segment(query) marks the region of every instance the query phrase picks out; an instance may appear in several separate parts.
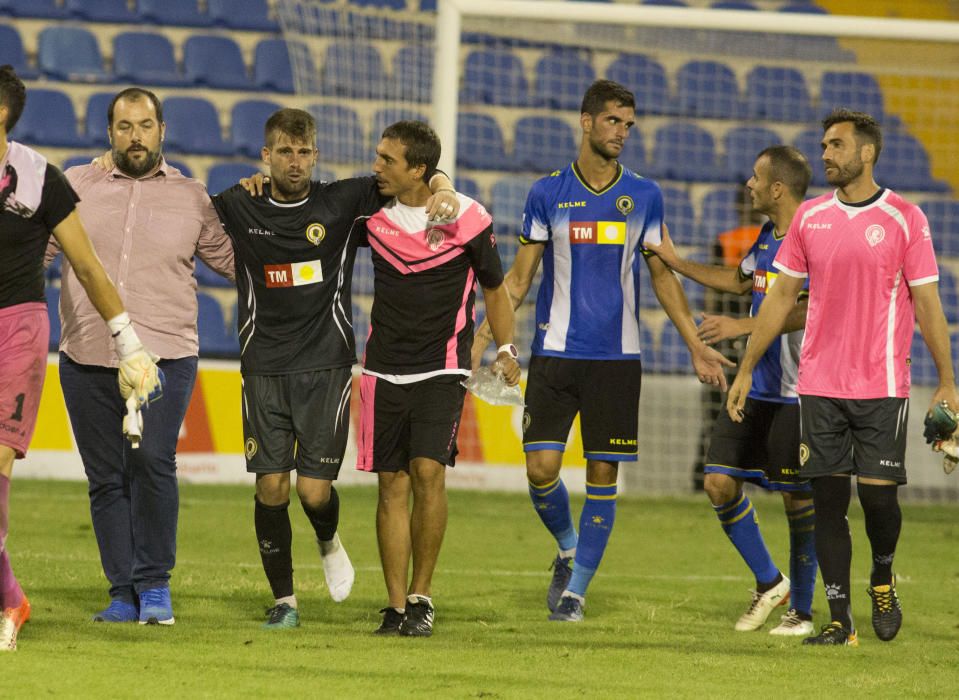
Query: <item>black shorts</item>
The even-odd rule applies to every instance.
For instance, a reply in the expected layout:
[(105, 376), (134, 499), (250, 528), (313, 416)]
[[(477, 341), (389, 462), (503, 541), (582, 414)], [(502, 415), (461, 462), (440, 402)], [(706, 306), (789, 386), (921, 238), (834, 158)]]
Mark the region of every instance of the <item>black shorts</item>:
[(613, 462), (636, 461), (638, 452), (638, 417), (642, 370), (640, 360), (584, 360), (539, 356), (533, 356), (530, 362), (525, 400), (526, 408), (523, 420), (523, 444), (525, 452), (544, 450), (564, 451), (569, 432), (576, 414), (580, 414), (582, 438), (585, 459)]
[(800, 396), (801, 434), (800, 459), (802, 476), (808, 478), (847, 473), (906, 484), (905, 456), (908, 413), (908, 399), (895, 397), (857, 400), (809, 396)]
[(300, 475), (335, 481), (343, 460), (348, 437), (352, 375), (350, 366), (336, 369), (303, 372), (271, 376), (252, 375), (243, 377), (243, 429), (247, 471), (260, 474), (287, 472), (295, 468)]
[(756, 484), (768, 490), (797, 492), (807, 492), (811, 490), (809, 482), (799, 476), (800, 429), (799, 404), (756, 400), (747, 397), (742, 423), (734, 423), (725, 410), (721, 410), (713, 427), (704, 473), (721, 473)]
[(407, 384), (397, 384), (372, 375), (364, 374), (361, 379), (361, 394), (362, 408), (359, 434), (357, 440), (358, 457), (357, 468), (364, 471), (389, 472), (408, 471), (410, 463), (414, 458), (427, 458), (448, 466), (454, 466), (457, 452), (456, 440), (461, 418), (466, 390), (461, 384), (463, 375), (442, 375)]

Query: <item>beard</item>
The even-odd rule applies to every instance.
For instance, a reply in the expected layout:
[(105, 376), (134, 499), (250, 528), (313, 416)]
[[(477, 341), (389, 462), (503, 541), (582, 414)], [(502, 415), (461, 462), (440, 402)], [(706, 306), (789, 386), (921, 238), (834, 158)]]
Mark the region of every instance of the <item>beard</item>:
[(614, 151), (607, 143), (590, 140), (589, 143), (591, 150), (597, 155), (608, 161), (617, 160), (622, 151), (622, 147), (618, 151)]
[(836, 172), (831, 175), (827, 172), (826, 177), (828, 184), (839, 188), (843, 188), (859, 177), (864, 172), (864, 166), (862, 160), (858, 158), (845, 166), (839, 166), (834, 163), (832, 167), (836, 168)]
[(130, 158), (129, 154), (129, 150), (125, 151), (113, 150), (113, 157), (116, 167), (125, 174), (132, 177), (139, 177), (148, 173), (156, 167), (159, 161), (161, 155), (159, 150), (154, 151), (144, 148), (145, 153), (145, 157), (136, 161)]
[(296, 200), (304, 198), (309, 190), (311, 183), (309, 178), (302, 179), (299, 184), (294, 184), (285, 178), (279, 178), (275, 176), (271, 176), (270, 185), (273, 190), (287, 200)]

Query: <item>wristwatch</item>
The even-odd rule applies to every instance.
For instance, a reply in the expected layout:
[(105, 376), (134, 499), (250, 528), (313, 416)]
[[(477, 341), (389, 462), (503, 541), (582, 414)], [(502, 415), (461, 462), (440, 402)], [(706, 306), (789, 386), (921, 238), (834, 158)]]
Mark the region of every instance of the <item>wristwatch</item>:
[(514, 360), (518, 358), (518, 351), (515, 345), (510, 343), (500, 346), (497, 350), (497, 355), (502, 353), (506, 353), (510, 355)]

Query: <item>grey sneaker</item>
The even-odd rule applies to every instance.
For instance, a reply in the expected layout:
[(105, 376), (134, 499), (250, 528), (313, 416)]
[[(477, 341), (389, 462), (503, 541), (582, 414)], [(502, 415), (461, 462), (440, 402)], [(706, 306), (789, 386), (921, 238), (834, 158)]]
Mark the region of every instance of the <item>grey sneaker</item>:
[(577, 598), (568, 595), (561, 598), (555, 611), (549, 617), (549, 621), (574, 622), (582, 622), (584, 618), (584, 604)]
[(553, 571), (552, 579), (547, 594), (547, 605), (550, 612), (555, 612), (562, 596), (568, 585), (572, 575), (573, 565), (573, 557), (562, 558), (558, 553), (550, 567)]

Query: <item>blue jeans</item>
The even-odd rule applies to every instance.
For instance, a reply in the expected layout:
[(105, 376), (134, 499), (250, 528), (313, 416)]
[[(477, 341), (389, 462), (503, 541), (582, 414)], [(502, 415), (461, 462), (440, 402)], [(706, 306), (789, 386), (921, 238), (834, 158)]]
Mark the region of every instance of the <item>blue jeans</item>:
[(191, 397), (197, 370), (197, 357), (159, 361), (165, 376), (164, 396), (142, 412), (144, 423), (143, 438), (138, 449), (133, 450), (121, 432), (125, 407), (118, 390), (116, 368), (76, 364), (65, 353), (61, 353), (59, 367), (61, 384), (76, 443), (88, 478), (91, 514), (104, 572), (111, 585), (110, 597), (136, 604), (138, 593), (151, 588), (167, 586), (175, 561), (179, 496), (176, 475), (176, 448), (179, 431)]

